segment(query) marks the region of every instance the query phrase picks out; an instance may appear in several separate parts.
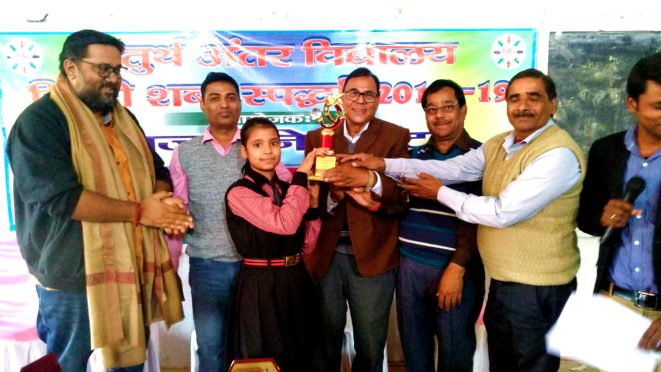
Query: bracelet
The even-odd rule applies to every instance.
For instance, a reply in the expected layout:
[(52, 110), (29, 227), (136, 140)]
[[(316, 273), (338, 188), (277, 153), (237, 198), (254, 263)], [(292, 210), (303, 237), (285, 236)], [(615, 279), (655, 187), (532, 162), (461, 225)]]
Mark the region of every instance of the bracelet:
[(133, 203), (135, 211), (134, 210), (134, 215), (131, 221), (131, 223), (135, 226), (139, 226), (140, 224), (142, 208), (141, 210), (141, 204), (139, 203)]
[(377, 182), (377, 178), (376, 173), (372, 170), (368, 170), (368, 182), (366, 186), (364, 188), (365, 192), (370, 192), (372, 188), (376, 183)]

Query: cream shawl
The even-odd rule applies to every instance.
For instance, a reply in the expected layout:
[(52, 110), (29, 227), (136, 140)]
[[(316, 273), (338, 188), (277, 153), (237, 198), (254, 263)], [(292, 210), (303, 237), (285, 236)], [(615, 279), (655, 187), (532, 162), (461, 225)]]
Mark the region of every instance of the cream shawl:
[[(140, 226), (142, 237), (143, 262), (137, 262), (134, 244), (134, 227), (130, 222), (98, 223), (82, 221), (87, 294), (92, 348), (101, 348), (106, 368), (128, 367), (144, 363), (146, 355), (144, 327), (156, 320), (163, 319), (168, 327), (183, 318), (180, 281), (172, 265), (161, 230), (144, 226)], [(60, 75), (51, 93), (52, 98), (63, 112), (67, 120), (71, 141), (72, 161), (79, 180), (84, 188), (115, 199), (129, 200), (121, 179), (113, 154), (92, 111), (80, 100), (66, 78)], [(137, 200), (141, 200), (153, 193), (155, 183), (154, 166), (151, 154), (142, 132), (123, 106), (115, 103), (112, 116), (118, 138), (128, 157), (133, 185)]]

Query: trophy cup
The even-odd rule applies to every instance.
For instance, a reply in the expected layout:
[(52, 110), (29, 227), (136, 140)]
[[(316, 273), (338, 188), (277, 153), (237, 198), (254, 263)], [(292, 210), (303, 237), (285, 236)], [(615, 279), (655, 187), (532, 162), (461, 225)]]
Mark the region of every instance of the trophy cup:
[[(321, 132), (321, 147), (330, 149), (330, 153), (325, 156), (318, 156), (315, 160), (315, 167), (314, 174), (307, 179), (317, 181), (323, 181), (323, 175), (324, 171), (336, 167), (336, 158), (333, 154), (333, 143), (334, 129), (341, 125), (345, 119), (345, 115), (343, 109), (342, 94), (336, 93), (327, 97), (324, 102), (323, 111), (318, 108), (313, 109), (311, 113), (311, 117), (318, 122), (323, 128)], [(335, 108), (335, 113), (331, 112), (331, 108)]]

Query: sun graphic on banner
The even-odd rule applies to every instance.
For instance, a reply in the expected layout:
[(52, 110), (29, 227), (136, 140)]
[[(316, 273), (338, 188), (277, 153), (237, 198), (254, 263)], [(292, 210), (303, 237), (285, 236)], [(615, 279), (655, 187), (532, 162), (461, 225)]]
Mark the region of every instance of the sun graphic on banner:
[(39, 70), (43, 61), (43, 52), (41, 46), (28, 38), (13, 38), (3, 46), (3, 57), (9, 70), (17, 74), (25, 76), (31, 75)]
[(521, 65), (526, 58), (527, 51), (525, 43), (520, 36), (512, 34), (505, 34), (500, 36), (493, 42), (491, 50), (491, 56), (494, 63), (498, 66), (504, 69), (513, 69)]

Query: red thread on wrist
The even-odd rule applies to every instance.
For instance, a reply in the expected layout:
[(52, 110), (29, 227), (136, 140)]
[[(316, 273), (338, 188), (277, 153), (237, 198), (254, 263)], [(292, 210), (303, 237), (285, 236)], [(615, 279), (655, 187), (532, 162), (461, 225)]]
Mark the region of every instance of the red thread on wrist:
[(370, 211), (373, 212), (377, 211), (380, 207), (381, 206), (381, 202), (376, 202), (376, 204), (374, 206), (366, 208)]
[(138, 226), (140, 225), (141, 213), (142, 212), (141, 205), (140, 203), (133, 203), (135, 211), (134, 214), (132, 221), (131, 221), (134, 226)]

